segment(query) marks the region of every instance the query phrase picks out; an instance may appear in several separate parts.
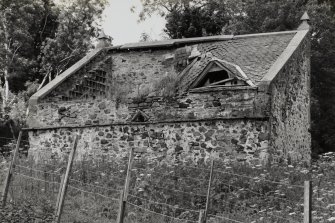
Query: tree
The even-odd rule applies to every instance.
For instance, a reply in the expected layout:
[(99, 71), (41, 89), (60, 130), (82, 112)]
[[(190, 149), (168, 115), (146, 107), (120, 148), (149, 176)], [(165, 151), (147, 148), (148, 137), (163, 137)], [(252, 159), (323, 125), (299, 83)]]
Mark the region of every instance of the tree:
[(58, 8), (59, 12), (58, 19), (59, 23), (54, 37), (48, 37), (42, 44), (41, 53), (39, 58), (40, 60), (41, 68), (40, 72), (44, 74), (44, 78), (41, 84), (41, 86), (46, 83), (47, 79), (50, 81), (76, 62), (89, 50), (93, 48), (92, 39), (98, 28), (96, 21), (100, 19), (105, 6), (108, 2), (105, 0), (75, 0), (70, 2), (64, 1)]
[(34, 0), (10, 0), (0, 2), (0, 59), (0, 73), (1, 77), (0, 86), (2, 102), (2, 108), (6, 107), (6, 103), (8, 102), (11, 79), (25, 76), (27, 71), (31, 70), (35, 65), (33, 57), (31, 56), (31, 52), (34, 51), (34, 44), (35, 38), (34, 33), (38, 33), (38, 25), (36, 21), (41, 21), (42, 2)]
[(306, 9), (307, 0), (297, 0), (293, 1), (287, 0), (245, 0), (242, 6), (242, 13), (236, 13), (233, 17), (230, 25), (228, 29), (231, 33), (238, 34), (254, 33), (282, 31), (287, 30), (293, 30), (297, 28), (300, 22), (300, 18)]
[(326, 2), (318, 4), (314, 1), (313, 1), (308, 4), (308, 9), (310, 13), (312, 28), (311, 32), (312, 34), (312, 55), (311, 59), (312, 69), (312, 96), (314, 100), (314, 104), (312, 104), (312, 138), (315, 151), (334, 151), (335, 139), (335, 77), (335, 12), (333, 6)]
[(42, 78), (47, 76), (50, 80), (73, 64), (78, 60), (92, 48), (92, 43), (91, 39), (94, 35), (99, 25), (97, 21), (100, 17), (108, 0), (76, 0), (70, 1), (60, 0), (56, 5), (53, 0), (0, 0), (0, 93), (1, 97), (0, 114), (0, 122), (14, 120), (14, 123), (24, 123), (26, 113), (25, 102), (37, 89), (47, 82), (45, 79), (41, 85)]
[[(238, 8), (236, 4), (231, 0), (222, 1), (220, 0), (177, 0), (179, 1), (171, 0), (161, 0), (157, 1), (149, 0), (142, 0), (143, 5), (143, 9), (140, 14), (140, 20), (144, 20), (153, 13), (157, 13), (166, 18), (167, 23), (164, 31), (168, 34), (170, 38), (178, 38), (200, 36), (216, 35), (221, 33), (229, 23), (232, 11), (229, 8)], [(232, 7), (227, 7), (228, 5), (232, 5)]]

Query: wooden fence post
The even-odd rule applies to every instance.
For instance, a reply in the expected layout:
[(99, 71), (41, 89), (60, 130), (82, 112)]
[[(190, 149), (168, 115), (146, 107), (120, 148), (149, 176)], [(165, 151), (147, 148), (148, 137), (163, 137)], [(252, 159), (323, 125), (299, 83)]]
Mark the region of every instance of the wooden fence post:
[(203, 223), (204, 221), (204, 215), (205, 211), (204, 210), (200, 210), (199, 215), (198, 223)]
[(69, 180), (70, 173), (72, 166), (76, 149), (77, 148), (78, 138), (80, 138), (76, 134), (74, 142), (69, 158), (66, 171), (65, 174), (63, 184), (60, 185), (60, 190), (59, 201), (57, 206), (56, 215), (56, 223), (59, 223), (61, 218), (63, 208), (64, 204), (65, 197)]
[(312, 223), (312, 214), (311, 216), (312, 210), (312, 182), (310, 181), (305, 181), (304, 184), (304, 223)]
[(134, 152), (134, 148), (131, 148), (129, 156), (127, 171), (126, 179), (124, 187), (124, 190), (120, 192), (122, 194), (120, 198), (121, 199), (120, 203), (121, 202), (118, 215), (117, 222), (118, 223), (123, 223), (124, 219), (124, 215), (125, 211), (126, 203), (129, 191), (129, 188), (131, 176), (131, 171), (133, 159)]
[(60, 198), (62, 190), (62, 186), (64, 182), (64, 176), (66, 175), (62, 174), (61, 177), (61, 181), (59, 185), (58, 196), (57, 194), (56, 202), (55, 213), (55, 217), (57, 214), (58, 208), (59, 206)]
[(121, 190), (120, 193), (119, 207), (117, 219), (117, 223), (119, 223), (123, 221), (124, 215), (124, 211), (125, 207), (124, 203), (123, 199), (124, 201), (124, 190)]
[(212, 158), (211, 165), (210, 176), (209, 180), (207, 193), (206, 204), (205, 210), (203, 216), (203, 223), (206, 223), (207, 221), (207, 216), (209, 208), (210, 202), (210, 195), (211, 197), (210, 193), (212, 184), (213, 170), (214, 165), (214, 161)]
[(20, 131), (19, 134), (18, 141), (17, 139), (16, 147), (13, 154), (13, 157), (10, 164), (5, 181), (5, 182), (2, 195), (3, 197), (2, 203), (2, 207), (5, 207), (8, 194), (9, 187), (13, 172), (13, 168), (15, 167), (15, 162), (17, 154), (18, 154), (19, 148), (21, 141), (22, 135), (22, 131)]

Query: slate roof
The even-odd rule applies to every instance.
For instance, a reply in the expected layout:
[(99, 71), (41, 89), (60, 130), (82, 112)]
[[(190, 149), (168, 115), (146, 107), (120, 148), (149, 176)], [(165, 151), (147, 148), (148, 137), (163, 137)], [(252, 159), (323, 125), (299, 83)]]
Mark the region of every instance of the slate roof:
[[(290, 33), (278, 33), (278, 35), (267, 35), (251, 36), (246, 38), (242, 38), (238, 36), (234, 39), (224, 41), (220, 41), (198, 44), (198, 50), (203, 56), (192, 66), (187, 73), (184, 74), (180, 81), (180, 89), (185, 90), (190, 86), (213, 58), (226, 61), (233, 64), (237, 65), (256, 86), (267, 73), (270, 68), (286, 48), (296, 33)], [(204, 55), (208, 54), (212, 56), (204, 56)]]

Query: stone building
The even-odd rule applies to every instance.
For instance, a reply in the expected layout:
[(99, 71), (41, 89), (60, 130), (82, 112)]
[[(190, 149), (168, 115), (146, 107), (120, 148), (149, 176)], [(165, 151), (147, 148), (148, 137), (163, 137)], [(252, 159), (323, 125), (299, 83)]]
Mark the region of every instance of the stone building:
[(211, 155), (225, 159), (246, 160), (252, 162), (266, 161), (270, 158), (276, 160), (296, 160), (309, 162), (311, 153), (310, 124), (310, 49), (308, 17), (304, 15), (302, 24), (297, 30), (280, 32), (245, 35), (225, 35), (128, 44), (117, 46), (111, 46), (105, 34), (100, 36), (98, 47), (41, 89), (30, 98), (29, 135), (31, 153), (38, 152), (47, 156), (59, 155), (69, 150), (74, 134), (80, 134), (78, 154), (96, 156), (104, 154), (114, 158), (125, 156), (129, 148), (134, 147), (136, 151), (150, 154), (168, 159), (175, 159), (200, 161), (205, 160)]

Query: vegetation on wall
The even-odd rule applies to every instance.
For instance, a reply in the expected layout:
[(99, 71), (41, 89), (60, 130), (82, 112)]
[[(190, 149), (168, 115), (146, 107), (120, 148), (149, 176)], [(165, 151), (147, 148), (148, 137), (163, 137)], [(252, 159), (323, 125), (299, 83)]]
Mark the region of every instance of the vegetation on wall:
[(166, 74), (154, 83), (153, 87), (153, 91), (155, 92), (157, 96), (160, 96), (164, 98), (169, 99), (175, 96), (176, 95), (179, 78), (177, 74), (166, 73)]

